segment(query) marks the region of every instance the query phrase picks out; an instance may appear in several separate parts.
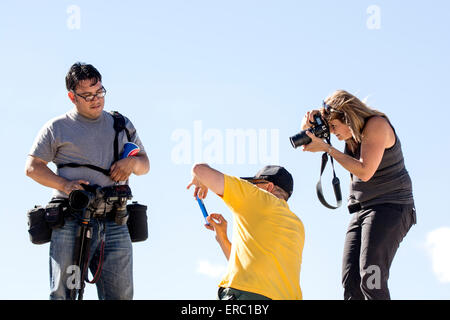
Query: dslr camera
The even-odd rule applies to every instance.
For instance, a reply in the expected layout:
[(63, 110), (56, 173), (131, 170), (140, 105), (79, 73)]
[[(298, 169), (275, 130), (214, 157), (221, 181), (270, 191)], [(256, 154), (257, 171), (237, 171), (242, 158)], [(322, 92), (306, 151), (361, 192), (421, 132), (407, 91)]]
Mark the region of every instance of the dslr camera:
[(128, 217), (126, 206), (127, 206), (127, 201), (132, 199), (132, 195), (131, 190), (128, 185), (118, 185), (106, 187), (101, 187), (97, 185), (82, 185), (85, 190), (73, 190), (69, 196), (69, 206), (75, 211), (81, 211), (86, 209), (94, 211), (94, 217), (96, 216), (95, 212), (98, 207), (103, 203), (113, 206), (113, 213), (115, 217), (115, 221), (118, 225), (122, 225), (126, 224)]
[(297, 148), (303, 145), (309, 144), (313, 140), (307, 136), (306, 131), (313, 133), (317, 137), (322, 139), (326, 139), (330, 137), (329, 127), (326, 122), (322, 117), (320, 113), (318, 113), (313, 116), (314, 120), (313, 122), (309, 122), (313, 125), (306, 130), (304, 130), (294, 136), (290, 137), (290, 141), (293, 147)]

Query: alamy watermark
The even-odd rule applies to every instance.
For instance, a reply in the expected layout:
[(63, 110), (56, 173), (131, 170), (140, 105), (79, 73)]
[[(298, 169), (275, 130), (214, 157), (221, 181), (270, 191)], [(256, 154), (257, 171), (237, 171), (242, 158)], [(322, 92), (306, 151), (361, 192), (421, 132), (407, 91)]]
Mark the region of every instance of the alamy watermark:
[(71, 30), (80, 30), (81, 28), (81, 8), (77, 5), (71, 5), (67, 7), (66, 12), (68, 15), (66, 23), (68, 29)]
[(79, 266), (75, 265), (71, 265), (66, 269), (66, 273), (70, 275), (67, 279), (66, 284), (66, 285), (69, 290), (80, 289), (81, 287), (81, 270)]
[(369, 265), (364, 271), (364, 273), (368, 276), (366, 280), (366, 288), (370, 290), (379, 289), (377, 290), (381, 289), (381, 270), (379, 266), (377, 265)]
[(377, 30), (381, 29), (381, 8), (377, 5), (371, 5), (367, 8), (366, 13), (369, 15), (366, 22), (366, 25), (369, 30)]
[(172, 132), (171, 139), (175, 144), (171, 151), (171, 159), (173, 164), (191, 164), (199, 162), (206, 162), (212, 164), (275, 164), (279, 164), (279, 129), (241, 129), (243, 128), (221, 130), (212, 128), (204, 130), (202, 120), (194, 121), (192, 130), (184, 129), (177, 129)]

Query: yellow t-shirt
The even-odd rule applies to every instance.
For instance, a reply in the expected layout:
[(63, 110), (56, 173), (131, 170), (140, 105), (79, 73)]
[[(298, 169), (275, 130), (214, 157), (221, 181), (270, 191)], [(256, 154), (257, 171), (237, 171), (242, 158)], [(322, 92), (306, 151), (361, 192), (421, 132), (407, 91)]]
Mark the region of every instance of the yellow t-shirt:
[(234, 177), (225, 175), (225, 182), (223, 200), (233, 212), (233, 227), (232, 244), (227, 272), (218, 286), (223, 287), (230, 287), (263, 295), (274, 300), (302, 300), (302, 293), (300, 287), (300, 274), (303, 248), (305, 236), (303, 223), (289, 208), (287, 202), (260, 188), (247, 181)]

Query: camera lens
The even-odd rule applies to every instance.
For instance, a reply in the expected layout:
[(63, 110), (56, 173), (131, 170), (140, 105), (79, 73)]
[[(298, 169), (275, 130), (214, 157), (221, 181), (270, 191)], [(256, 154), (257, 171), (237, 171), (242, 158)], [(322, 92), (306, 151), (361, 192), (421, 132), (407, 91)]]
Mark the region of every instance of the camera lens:
[(124, 225), (127, 223), (128, 219), (128, 213), (125, 205), (122, 207), (116, 208), (115, 217), (115, 223), (118, 225)]
[(294, 148), (297, 148), (303, 145), (305, 145), (311, 142), (312, 140), (306, 134), (306, 130), (305, 130), (291, 137), (290, 138), (291, 143)]
[(69, 198), (69, 204), (73, 210), (82, 210), (88, 207), (90, 203), (94, 197), (91, 193), (81, 190), (75, 190), (70, 193)]

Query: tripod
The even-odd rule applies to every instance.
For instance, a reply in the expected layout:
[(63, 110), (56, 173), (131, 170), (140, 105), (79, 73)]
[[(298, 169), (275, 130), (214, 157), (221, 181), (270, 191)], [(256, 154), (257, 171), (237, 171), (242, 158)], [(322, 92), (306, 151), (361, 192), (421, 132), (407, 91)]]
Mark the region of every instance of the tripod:
[(85, 280), (87, 269), (89, 257), (89, 252), (90, 244), (92, 237), (92, 228), (89, 224), (91, 216), (91, 212), (85, 208), (80, 212), (79, 221), (79, 225), (75, 241), (73, 264), (78, 272), (80, 276), (77, 280), (76, 286), (72, 289), (71, 294), (71, 300), (82, 300), (83, 298), (85, 284)]
[(79, 224), (76, 235), (73, 260), (73, 266), (80, 277), (76, 277), (75, 285), (71, 289), (70, 296), (72, 300), (82, 300), (83, 298), (85, 283), (85, 279), (90, 283), (96, 283), (100, 276), (103, 263), (104, 247), (104, 241), (101, 242), (101, 252), (99, 264), (93, 280), (90, 281), (86, 279), (87, 277), (89, 263), (90, 247), (93, 230), (89, 223), (91, 219), (92, 213), (88, 206), (96, 199), (96, 189), (94, 188), (92, 192), (81, 190), (75, 190), (70, 193), (69, 198), (69, 203), (74, 213), (76, 213)]

